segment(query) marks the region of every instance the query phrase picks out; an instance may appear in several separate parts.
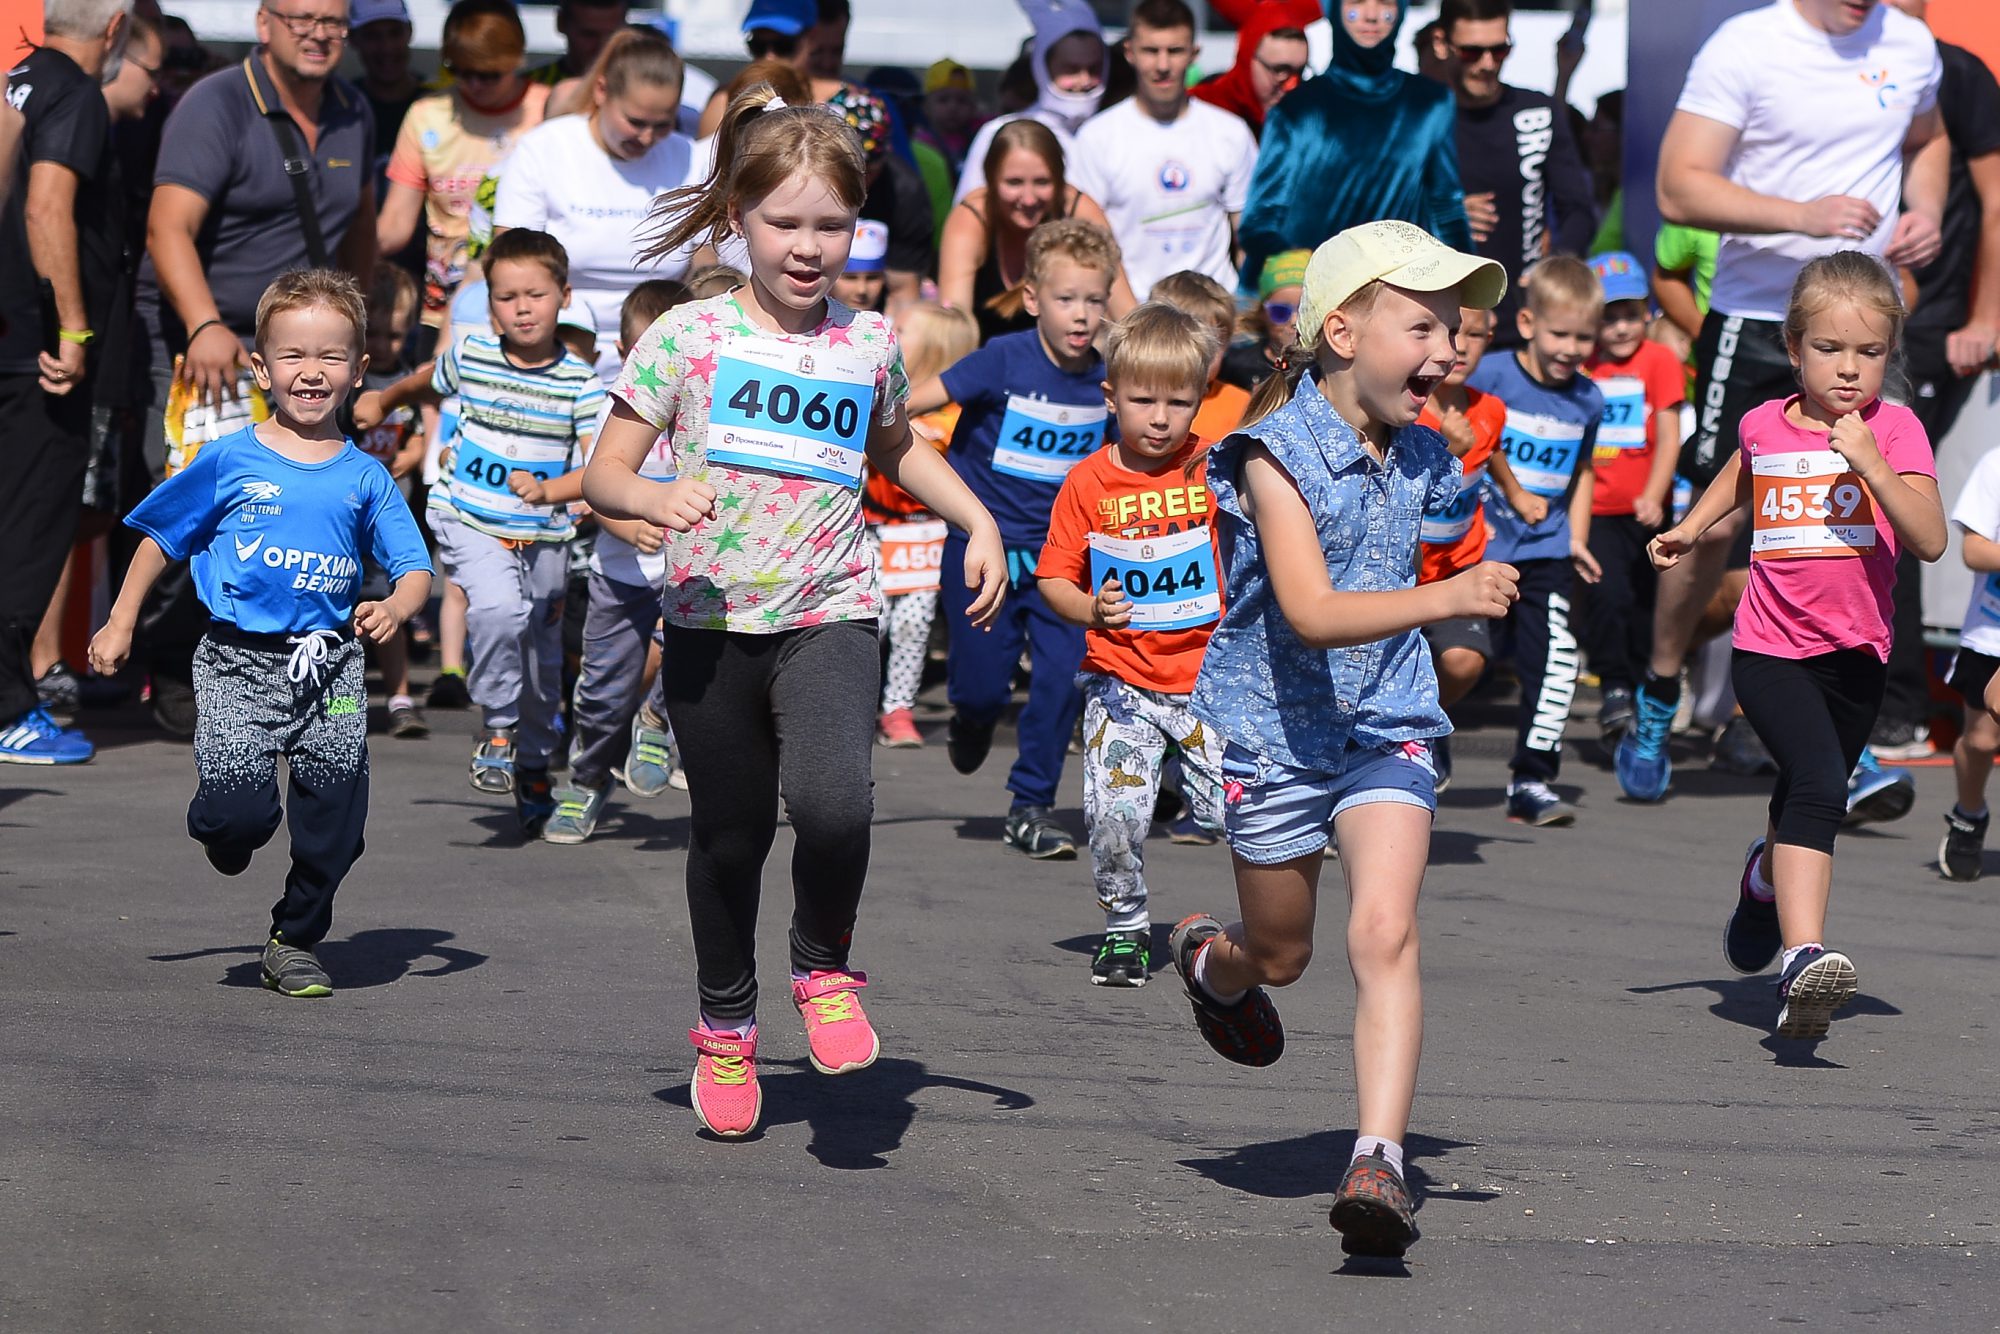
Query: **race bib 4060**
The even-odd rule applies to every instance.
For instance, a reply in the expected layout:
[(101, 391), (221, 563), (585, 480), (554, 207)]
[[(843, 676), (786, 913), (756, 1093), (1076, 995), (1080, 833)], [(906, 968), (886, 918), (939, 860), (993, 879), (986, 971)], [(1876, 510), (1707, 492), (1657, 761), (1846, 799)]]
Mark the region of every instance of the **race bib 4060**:
[(710, 463), (758, 468), (858, 488), (863, 470), (870, 411), (874, 398), (875, 368), (851, 349), (801, 346), (776, 339), (751, 338), (730, 341), (722, 347), (713, 381), (706, 455)]
[(1836, 451), (1824, 450), (1757, 455), (1753, 460), (1753, 558), (1766, 559), (1857, 555), (1875, 549), (1878, 539), (1873, 499), (1859, 477)]

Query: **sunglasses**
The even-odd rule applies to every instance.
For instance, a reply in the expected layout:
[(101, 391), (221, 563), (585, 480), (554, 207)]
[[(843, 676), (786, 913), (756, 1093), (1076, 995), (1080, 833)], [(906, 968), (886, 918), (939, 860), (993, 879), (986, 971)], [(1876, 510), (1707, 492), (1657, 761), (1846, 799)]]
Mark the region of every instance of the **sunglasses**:
[(446, 73), (456, 82), (469, 84), (486, 85), (496, 84), (509, 78), (513, 71), (484, 69), (469, 69), (447, 62), (443, 66)]
[(1496, 62), (1504, 62), (1510, 55), (1514, 45), (1510, 41), (1497, 44), (1487, 45), (1463, 45), (1453, 44), (1454, 54), (1462, 64), (1476, 64), (1483, 56), (1492, 56)]
[(1274, 325), (1282, 325), (1292, 323), (1296, 318), (1299, 308), (1297, 303), (1266, 301), (1263, 307), (1267, 319)]

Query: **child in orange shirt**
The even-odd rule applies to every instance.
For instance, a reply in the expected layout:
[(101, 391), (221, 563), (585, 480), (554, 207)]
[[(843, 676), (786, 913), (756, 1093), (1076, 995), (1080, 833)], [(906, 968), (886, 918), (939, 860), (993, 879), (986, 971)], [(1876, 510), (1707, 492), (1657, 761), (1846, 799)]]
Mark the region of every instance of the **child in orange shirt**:
[[(876, 542), (885, 610), (879, 624), (889, 647), (878, 727), (878, 745), (894, 748), (915, 748), (925, 744), (912, 715), (938, 602), (940, 570), (946, 526), (893, 481), (871, 470), (863, 491), (862, 508)], [(979, 347), (978, 325), (969, 313), (930, 302), (907, 306), (895, 320), (906, 366), (917, 384), (930, 379)], [(960, 411), (956, 404), (912, 419), (912, 432), (942, 452), (947, 451)]]
[(1169, 746), (1180, 752), (1187, 800), (1199, 825), (1219, 830), (1222, 740), (1193, 716), (1188, 703), (1222, 602), (1210, 498), (1206, 483), (1206, 443), (1190, 432), (1221, 340), (1208, 322), (1160, 302), (1148, 302), (1112, 329), (1108, 339), (1106, 393), (1118, 421), (1117, 438), (1071, 469), (1054, 503), (1047, 540), (1036, 567), (1039, 590), (1051, 610), (1087, 629), (1083, 666), (1084, 806), (1098, 899), (1106, 914), (1106, 934), (1093, 959), (1093, 984), (1136, 988), (1148, 981), (1150, 928), (1143, 851)]
[(1582, 613), (1576, 623), (1586, 656), (1601, 685), (1600, 730), (1605, 747), (1614, 748), (1634, 718), (1633, 689), (1650, 660), (1657, 575), (1646, 553), (1649, 540), (1672, 519), (1670, 504), (1680, 444), (1680, 408), (1686, 396), (1681, 363), (1668, 348), (1646, 336), (1650, 311), (1646, 272), (1632, 255), (1612, 251), (1590, 261), (1605, 290), (1606, 302), (1596, 352), (1585, 368), (1603, 394), (1606, 406), (1593, 451), (1594, 484), (1589, 547), (1603, 573), (1598, 582), (1581, 584)]
[(1220, 343), (1208, 371), (1206, 392), (1194, 420), (1192, 434), (1204, 440), (1218, 440), (1236, 431), (1251, 397), (1247, 390), (1221, 380), (1222, 359), (1236, 328), (1236, 304), (1227, 290), (1213, 279), (1193, 270), (1175, 273), (1155, 283), (1148, 300), (1169, 304), (1214, 326)]

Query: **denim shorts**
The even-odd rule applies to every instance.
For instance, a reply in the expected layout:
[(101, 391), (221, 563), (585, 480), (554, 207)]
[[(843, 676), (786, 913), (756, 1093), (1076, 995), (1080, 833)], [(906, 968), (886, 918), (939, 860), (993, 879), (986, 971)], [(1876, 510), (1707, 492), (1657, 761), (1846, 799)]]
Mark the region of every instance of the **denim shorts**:
[(1231, 850), (1246, 861), (1260, 865), (1277, 864), (1321, 851), (1327, 846), (1332, 820), (1345, 810), (1372, 803), (1398, 803), (1436, 810), (1436, 775), (1428, 742), (1417, 741), (1382, 747), (1349, 746), (1338, 773), (1295, 768), (1255, 754), (1231, 742), (1225, 749), (1222, 767), (1225, 833)]

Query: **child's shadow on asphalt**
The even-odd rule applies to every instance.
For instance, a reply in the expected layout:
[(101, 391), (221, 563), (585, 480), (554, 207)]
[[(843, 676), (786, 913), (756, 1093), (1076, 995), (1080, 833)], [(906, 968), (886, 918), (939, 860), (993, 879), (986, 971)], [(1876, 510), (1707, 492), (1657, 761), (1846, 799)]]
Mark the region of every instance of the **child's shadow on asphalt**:
[[(759, 1081), (764, 1093), (764, 1115), (759, 1128), (750, 1138), (759, 1138), (773, 1126), (806, 1123), (813, 1132), (806, 1150), (824, 1166), (841, 1170), (870, 1170), (888, 1166), (887, 1155), (899, 1148), (919, 1109), (914, 1095), (929, 1089), (949, 1089), (991, 1097), (998, 1110), (1017, 1111), (1035, 1106), (1035, 1100), (1021, 1091), (969, 1079), (931, 1073), (920, 1061), (884, 1057), (867, 1069), (838, 1077), (824, 1076), (801, 1059), (758, 1061)], [(692, 1110), (688, 1085), (682, 1082), (655, 1091), (653, 1097), (676, 1107)]]
[[(1700, 989), (1712, 990), (1718, 999), (1708, 1009), (1720, 1018), (1767, 1034), (1759, 1045), (1773, 1054), (1775, 1064), (1788, 1067), (1830, 1069), (1848, 1068), (1818, 1055), (1819, 1040), (1783, 1039), (1770, 1032), (1776, 1020), (1778, 1005), (1771, 976), (1751, 976), (1670, 983), (1628, 988), (1628, 993), (1641, 996)], [(1880, 998), (1860, 993), (1839, 1015), (1899, 1016), (1904, 1012)]]
[[(1216, 1157), (1182, 1159), (1180, 1163), (1219, 1185), (1263, 1198), (1289, 1200), (1332, 1195), (1352, 1155), (1356, 1131), (1329, 1129), (1281, 1140), (1239, 1146)], [(1420, 1161), (1442, 1157), (1454, 1149), (1472, 1147), (1467, 1143), (1412, 1133), (1405, 1139), (1406, 1179), (1419, 1215), (1430, 1198), (1482, 1203), (1499, 1198), (1499, 1192), (1473, 1189), (1438, 1189)], [(1339, 1273), (1357, 1276), (1410, 1277), (1406, 1264), (1395, 1258), (1348, 1256)]]
[[(407, 976), (439, 977), (471, 969), (487, 962), (489, 955), (445, 945), (455, 933), (432, 929), (388, 928), (359, 931), (345, 940), (323, 940), (314, 950), (331, 976), (336, 991), (389, 985)], [(154, 962), (180, 962), (227, 955), (248, 955), (252, 958), (229, 967), (217, 984), (249, 988), (262, 987), (262, 945), (212, 947), (181, 953), (147, 956)], [(438, 965), (421, 969), (412, 967), (418, 960), (435, 957)]]

